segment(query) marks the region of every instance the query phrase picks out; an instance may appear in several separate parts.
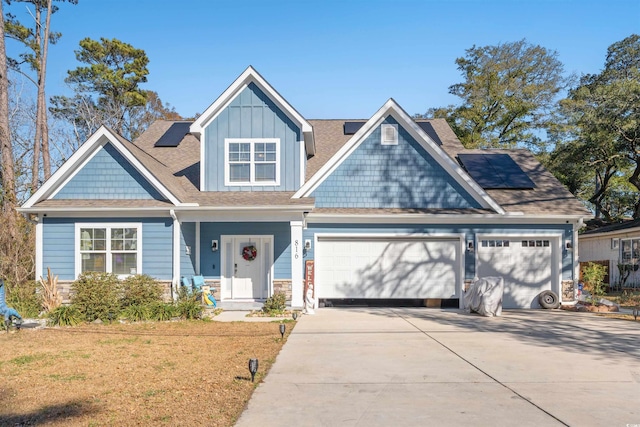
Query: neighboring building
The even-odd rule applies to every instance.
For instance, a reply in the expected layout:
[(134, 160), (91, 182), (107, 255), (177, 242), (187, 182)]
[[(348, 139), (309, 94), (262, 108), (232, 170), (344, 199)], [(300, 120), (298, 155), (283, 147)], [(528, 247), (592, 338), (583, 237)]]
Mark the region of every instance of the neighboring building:
[(277, 291), (286, 291), (293, 307), (302, 307), (306, 261), (314, 260), (316, 305), (319, 299), (434, 299), (461, 300), (466, 284), (476, 276), (503, 275), (506, 283), (504, 307), (538, 308), (537, 295), (544, 290), (553, 290), (566, 301), (574, 298), (573, 284), (577, 274), (577, 231), (589, 213), (527, 150), (465, 150), (444, 119), (414, 120), (391, 98), (368, 120), (306, 120), (250, 66), (195, 122), (157, 121), (132, 144), (103, 126), (24, 204), (20, 211), (36, 221), (36, 273), (38, 277), (49, 267), (67, 285), (85, 270), (110, 271), (124, 276), (143, 272), (167, 283), (167, 290), (177, 288), (181, 277), (202, 274), (222, 301), (263, 300)]
[[(591, 261), (604, 265), (608, 268), (608, 276), (604, 281), (615, 287), (635, 288), (640, 287), (640, 220), (629, 220), (605, 225), (587, 230), (580, 234), (579, 252), (581, 266)], [(624, 272), (625, 279), (621, 278), (621, 272)]]

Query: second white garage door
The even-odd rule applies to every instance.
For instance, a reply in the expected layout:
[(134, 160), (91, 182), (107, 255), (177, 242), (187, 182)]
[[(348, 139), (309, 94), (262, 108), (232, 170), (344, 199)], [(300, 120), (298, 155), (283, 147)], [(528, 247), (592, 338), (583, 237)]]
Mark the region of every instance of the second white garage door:
[(504, 277), (505, 285), (503, 300), (503, 308), (539, 308), (538, 295), (545, 290), (551, 290), (558, 294), (559, 271), (558, 264), (558, 239), (552, 237), (526, 236), (517, 238), (506, 236), (485, 236), (479, 237), (478, 248), (478, 263), (476, 273), (477, 277), (498, 276)]
[(411, 299), (416, 298), (457, 298), (462, 267), (460, 259), (461, 244), (459, 239), (387, 238), (319, 237), (315, 253), (316, 279), (316, 297), (321, 298), (380, 298), (384, 299), (399, 298)]

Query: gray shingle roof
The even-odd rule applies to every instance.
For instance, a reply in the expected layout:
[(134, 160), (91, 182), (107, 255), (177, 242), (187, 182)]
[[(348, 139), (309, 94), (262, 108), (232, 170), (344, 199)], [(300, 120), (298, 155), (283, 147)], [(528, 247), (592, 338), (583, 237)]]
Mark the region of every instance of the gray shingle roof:
[[(301, 207), (313, 205), (313, 199), (292, 199), (293, 192), (199, 192), (200, 168), (200, 140), (191, 134), (179, 135), (169, 130), (174, 123), (190, 123), (158, 120), (149, 127), (138, 139), (131, 143), (120, 137), (121, 141), (142, 164), (173, 194), (183, 203), (196, 203), (203, 208), (265, 206), (282, 206)], [(552, 215), (581, 215), (590, 216), (590, 212), (549, 172), (526, 150), (466, 150), (460, 142), (444, 119), (417, 120), (432, 124), (427, 134), (454, 160), (459, 153), (507, 153), (535, 183), (536, 188), (529, 190), (487, 190), (488, 194), (508, 212), (521, 212), (527, 214)], [(316, 144), (316, 154), (308, 159), (306, 174), (307, 180), (317, 172), (353, 135), (344, 135), (343, 128), (345, 121), (356, 121), (360, 120), (329, 119), (308, 121), (313, 127)], [(131, 201), (78, 201), (51, 200), (37, 204), (38, 206), (59, 207), (72, 203), (76, 206), (98, 206), (111, 207), (115, 205), (127, 207), (137, 202), (139, 206), (166, 206), (167, 202)], [(438, 213), (432, 210), (411, 210), (393, 209), (375, 210), (341, 209), (313, 209), (318, 213), (384, 214), (395, 213)], [(155, 143), (162, 138), (165, 143), (169, 134), (174, 138), (181, 138), (177, 147), (155, 147)], [(466, 210), (455, 210), (455, 214), (488, 213), (488, 211), (480, 209), (473, 212)]]

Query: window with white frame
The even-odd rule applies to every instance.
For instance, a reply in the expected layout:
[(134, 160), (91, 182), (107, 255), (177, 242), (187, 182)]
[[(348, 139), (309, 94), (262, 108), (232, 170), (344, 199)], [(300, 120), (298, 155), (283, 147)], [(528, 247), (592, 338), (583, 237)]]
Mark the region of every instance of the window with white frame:
[(76, 268), (78, 274), (89, 271), (102, 272), (107, 272), (119, 275), (132, 275), (140, 273), (141, 265), (141, 224), (76, 224), (77, 249)]
[(280, 177), (279, 153), (280, 139), (225, 139), (225, 185), (229, 186), (238, 185), (279, 185)]
[(620, 256), (622, 264), (638, 264), (640, 261), (640, 239), (621, 239), (620, 244)]

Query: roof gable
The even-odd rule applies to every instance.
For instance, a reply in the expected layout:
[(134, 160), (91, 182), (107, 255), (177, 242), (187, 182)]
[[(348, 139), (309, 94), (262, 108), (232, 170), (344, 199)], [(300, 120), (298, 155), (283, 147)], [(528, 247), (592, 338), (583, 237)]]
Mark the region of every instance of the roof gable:
[(198, 118), (190, 127), (190, 132), (197, 136), (201, 135), (206, 126), (212, 121), (228, 106), (252, 83), (256, 85), (292, 122), (302, 130), (306, 149), (309, 155), (315, 154), (315, 144), (311, 125), (250, 65)]
[(140, 172), (136, 170), (112, 144), (108, 142), (97, 150), (93, 154), (80, 169), (61, 185), (52, 195), (51, 199), (103, 199), (107, 200), (130, 199), (145, 199), (166, 200), (163, 196), (158, 192)]
[(451, 177), (452, 182), (465, 192), (483, 208), (489, 208), (501, 214), (505, 212), (456, 162), (452, 160), (434, 140), (419, 126), (409, 116), (393, 99), (389, 99), (323, 166), (319, 169), (293, 197), (310, 197), (321, 184), (330, 177), (341, 164), (346, 161), (371, 134), (377, 130), (384, 121), (391, 118), (405, 131), (407, 136), (413, 139), (426, 155), (430, 156), (441, 169)]
[[(22, 209), (32, 208), (38, 202), (54, 198), (59, 192), (63, 190), (66, 184), (73, 181), (77, 174), (81, 173), (87, 165), (106, 145), (110, 145), (113, 154), (118, 153), (120, 161), (126, 161), (129, 166), (124, 167), (131, 168), (128, 173), (131, 178), (142, 179), (144, 184), (138, 181), (141, 186), (147, 190), (156, 192), (155, 196), (177, 205), (181, 202), (144, 164), (156, 161), (145, 153), (104, 126), (101, 126), (28, 200), (23, 204)], [(84, 200), (92, 197), (83, 197)]]
[[(312, 193), (317, 208), (393, 208), (416, 209), (466, 209), (481, 208), (480, 204), (458, 183), (445, 170), (390, 114), (353, 151)], [(398, 145), (381, 145), (382, 125), (398, 126)]]

